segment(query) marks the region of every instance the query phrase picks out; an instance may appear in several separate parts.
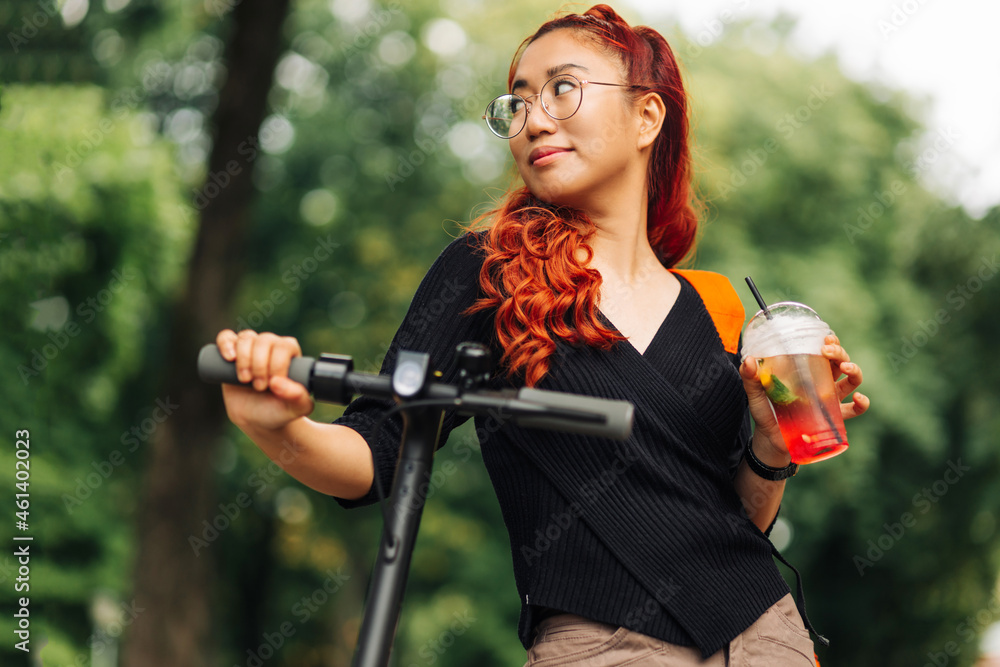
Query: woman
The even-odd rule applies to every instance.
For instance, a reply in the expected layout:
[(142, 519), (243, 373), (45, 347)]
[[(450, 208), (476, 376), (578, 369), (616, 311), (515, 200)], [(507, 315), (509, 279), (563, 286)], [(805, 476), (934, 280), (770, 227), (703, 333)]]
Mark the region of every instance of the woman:
[[(765, 533), (773, 523), (791, 467), (789, 457), (751, 360), (736, 368), (735, 339), (715, 315), (736, 300), (729, 283), (694, 272), (670, 271), (692, 248), (696, 222), (691, 196), (686, 97), (675, 59), (663, 37), (649, 28), (631, 28), (605, 4), (580, 15), (568, 15), (545, 24), (523, 44), (510, 69), (509, 92), (492, 103), (485, 118), (493, 133), (507, 140), (525, 187), (510, 193), (490, 218), (490, 231), (467, 234), (450, 244), (427, 273), (386, 356), (382, 372), (391, 372), (399, 348), (428, 351), (448, 381), (456, 378), (453, 349), (462, 340), (479, 340), (500, 353), (502, 371), (491, 382), (496, 386), (531, 386), (631, 401), (637, 409), (632, 436), (625, 443), (524, 429), (477, 417), (479, 441), (508, 528), (522, 610), (519, 632), (531, 665), (812, 665), (812, 642), (774, 560)], [(337, 497), (347, 507), (370, 503), (375, 471), (387, 489), (394, 469), (401, 422), (390, 420), (376, 440), (372, 426), (388, 404), (361, 397), (332, 425), (308, 420), (313, 405), (304, 388), (286, 377), (289, 359), (302, 353), (292, 338), (226, 330), (216, 341), (248, 387), (225, 386), (228, 415), (275, 461), (290, 442), (296, 457), (284, 469), (311, 487)], [(833, 335), (822, 353), (831, 362), (841, 400), (852, 393), (863, 376)], [(847, 419), (867, 410), (869, 400), (858, 393), (841, 409)], [(441, 442), (463, 419), (446, 412)]]

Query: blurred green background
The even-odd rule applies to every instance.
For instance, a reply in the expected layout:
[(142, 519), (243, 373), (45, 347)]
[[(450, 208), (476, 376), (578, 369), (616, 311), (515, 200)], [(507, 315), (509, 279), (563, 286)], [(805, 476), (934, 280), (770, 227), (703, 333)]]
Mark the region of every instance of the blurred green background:
[[(0, 5), (5, 37), (0, 68), (0, 275), (2, 283), (0, 507), (15, 505), (15, 430), (30, 430), (30, 529), (0, 531), (8, 545), (14, 533), (31, 536), (30, 593), (15, 592), (19, 568), (11, 546), (0, 554), (0, 663), (7, 665), (213, 665), (348, 666), (381, 522), (375, 507), (349, 512), (284, 475), (226, 420), (216, 389), (194, 379), (194, 354), (219, 328), (248, 326), (298, 336), (306, 353), (350, 353), (361, 370), (375, 371), (423, 273), (450, 239), (512, 181), (506, 146), (481, 127), (481, 110), (503, 87), (514, 46), (559, 6), (518, 0), (504, 3), (215, 0), (66, 2), (37, 1)], [(833, 57), (805, 61), (786, 48), (788, 20), (735, 24), (705, 49), (667, 25), (658, 25), (684, 61), (693, 108), (699, 190), (707, 205), (694, 266), (723, 272), (737, 285), (750, 273), (768, 300), (802, 300), (822, 313), (863, 368), (872, 410), (848, 426), (852, 448), (843, 456), (805, 469), (789, 484), (774, 540), (803, 573), (812, 621), (834, 643), (818, 652), (823, 665), (972, 665), (983, 633), (1000, 615), (996, 588), (1000, 368), (989, 360), (1000, 328), (1000, 281), (996, 281), (1000, 208), (976, 220), (922, 186), (923, 169), (948, 143), (923, 134), (920, 103), (848, 80)], [(456, 466), (427, 502), (394, 655), (400, 667), (523, 665), (508, 541), (471, 429), (462, 429), (438, 455)], [(15, 649), (17, 598), (30, 596), (31, 656)], [(333, 419), (342, 408), (320, 405), (316, 418)], [(755, 49), (764, 33), (775, 46)]]

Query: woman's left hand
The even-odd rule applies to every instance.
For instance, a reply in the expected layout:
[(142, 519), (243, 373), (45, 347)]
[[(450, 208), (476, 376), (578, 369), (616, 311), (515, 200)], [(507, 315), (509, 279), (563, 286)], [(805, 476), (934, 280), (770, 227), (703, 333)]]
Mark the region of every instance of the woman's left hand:
[[(862, 381), (862, 371), (857, 364), (850, 362), (849, 356), (836, 335), (831, 334), (824, 339), (824, 345), (821, 352), (830, 362), (839, 401), (853, 394), (851, 402), (841, 403), (841, 413), (845, 420), (856, 417), (866, 412), (870, 405), (868, 397), (855, 391)], [(765, 392), (758, 375), (758, 367), (754, 357), (748, 357), (741, 366), (739, 370), (748, 398), (750, 410), (758, 432), (773, 443), (784, 443)]]
[(830, 362), (839, 402), (853, 394), (851, 403), (841, 403), (841, 409), (842, 417), (846, 420), (859, 416), (867, 411), (870, 405), (869, 397), (855, 391), (862, 382), (862, 371), (858, 365), (851, 362), (848, 353), (840, 344), (839, 339), (834, 333), (825, 337), (822, 353)]

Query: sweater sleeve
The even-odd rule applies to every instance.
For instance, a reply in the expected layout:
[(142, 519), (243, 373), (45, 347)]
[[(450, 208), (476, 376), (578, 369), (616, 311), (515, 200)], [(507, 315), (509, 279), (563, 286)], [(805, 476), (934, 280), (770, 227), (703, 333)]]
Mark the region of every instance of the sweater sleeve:
[[(481, 294), (478, 277), (482, 262), (482, 252), (478, 247), (478, 234), (467, 234), (455, 240), (444, 249), (421, 282), (402, 322), (391, 342), (380, 369), (380, 374), (392, 374), (400, 350), (430, 353), (432, 367), (442, 372), (441, 382), (451, 383), (457, 380), (457, 369), (454, 357), (456, 345), (464, 341), (477, 341), (492, 347), (492, 310), (481, 311), (470, 316), (461, 315)], [(385, 421), (375, 439), (374, 429), (380, 417), (394, 405), (394, 401), (361, 396), (353, 401), (334, 423), (350, 427), (363, 436), (372, 450), (375, 467), (385, 493), (389, 495), (398, 457), (403, 427), (402, 417), (397, 413)], [(457, 415), (452, 409), (445, 412), (438, 447), (446, 442), (451, 431), (469, 418)], [(336, 498), (343, 507), (350, 508), (368, 505), (378, 500), (374, 483), (365, 496), (354, 500)]]

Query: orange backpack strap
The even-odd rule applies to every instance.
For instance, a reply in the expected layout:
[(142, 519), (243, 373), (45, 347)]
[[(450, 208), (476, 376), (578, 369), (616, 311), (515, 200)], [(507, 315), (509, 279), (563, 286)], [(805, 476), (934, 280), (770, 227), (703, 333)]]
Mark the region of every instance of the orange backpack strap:
[(671, 271), (684, 277), (697, 291), (713, 321), (726, 351), (732, 354), (737, 354), (740, 335), (744, 324), (745, 312), (741, 301), (729, 280), (721, 274), (709, 271), (671, 269)]

